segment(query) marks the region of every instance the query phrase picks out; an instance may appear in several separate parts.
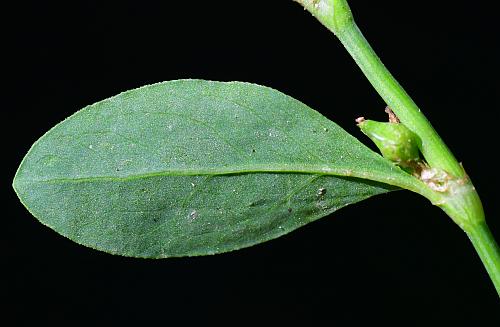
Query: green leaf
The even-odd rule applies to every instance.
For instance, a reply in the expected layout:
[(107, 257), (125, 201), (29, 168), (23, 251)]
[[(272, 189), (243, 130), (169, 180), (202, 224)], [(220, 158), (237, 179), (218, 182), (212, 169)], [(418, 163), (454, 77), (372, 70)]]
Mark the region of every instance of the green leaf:
[(179, 80), (152, 85), (129, 91), (87, 107), (57, 125), (35, 143), (22, 162), (14, 180), (14, 188), (27, 209), (44, 224), (76, 242), (106, 252), (128, 256), (157, 258), (211, 254), (237, 249), (278, 237), (347, 205), (393, 189), (389, 184), (416, 190), (420, 187), (417, 181), (390, 162), (370, 150), (335, 124), (300, 102), (270, 88), (239, 82), (222, 83), (197, 80)]

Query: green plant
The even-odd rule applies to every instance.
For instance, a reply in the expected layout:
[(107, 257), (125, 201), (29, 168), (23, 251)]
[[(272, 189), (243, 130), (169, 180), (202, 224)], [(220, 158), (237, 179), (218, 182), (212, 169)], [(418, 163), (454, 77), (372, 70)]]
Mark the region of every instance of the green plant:
[[(479, 198), (466, 174), (418, 108), (381, 63), (356, 26), (345, 0), (306, 0), (300, 2), (339, 38), (373, 85), (398, 118), (387, 124), (360, 121), (360, 126), (366, 134), (375, 139), (386, 159), (371, 151), (336, 125), (301, 103), (274, 90), (250, 84), (184, 80), (161, 83), (126, 92), (83, 109), (52, 129), (35, 144), (22, 162), (14, 180), (14, 187), (22, 202), (41, 222), (79, 243), (112, 253), (132, 256), (158, 258), (176, 256), (210, 254), (233, 250), (277, 237), (345, 206), (371, 196), (399, 188), (407, 189), (421, 194), (440, 207), (468, 234), (481, 257), (498, 291), (500, 286), (500, 257), (498, 249), (485, 222)], [(380, 134), (386, 142), (380, 143)]]

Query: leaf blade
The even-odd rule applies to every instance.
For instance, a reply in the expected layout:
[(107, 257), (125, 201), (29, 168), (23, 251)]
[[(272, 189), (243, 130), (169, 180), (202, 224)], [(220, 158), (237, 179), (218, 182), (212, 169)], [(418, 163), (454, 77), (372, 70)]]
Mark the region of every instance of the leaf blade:
[[(280, 236), (348, 204), (394, 189), (390, 186), (347, 176), (362, 177), (384, 182), (396, 180), (403, 184), (412, 182), (405, 173), (367, 148), (335, 124), (298, 101), (272, 89), (240, 82), (225, 83), (196, 80), (181, 80), (156, 84), (126, 92), (83, 109), (56, 126), (36, 142), (21, 164), (14, 181), (14, 187), (22, 202), (40, 221), (76, 242), (98, 249), (123, 255), (155, 258), (219, 253), (251, 245)], [(205, 180), (200, 194), (200, 179)]]

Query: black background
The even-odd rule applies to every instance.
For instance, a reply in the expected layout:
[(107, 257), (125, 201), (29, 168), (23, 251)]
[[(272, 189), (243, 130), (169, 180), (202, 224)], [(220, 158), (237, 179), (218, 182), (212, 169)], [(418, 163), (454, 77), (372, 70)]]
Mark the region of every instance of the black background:
[[(33, 142), (54, 125), (82, 107), (131, 88), (161, 81), (183, 78), (248, 81), (273, 87), (310, 105), (368, 144), (353, 122), (358, 115), (385, 121), (384, 104), (334, 36), (292, 1), (254, 1), (71, 1), (59, 3), (28, 1), (5, 7), (4, 50), (4, 76), (9, 84), (4, 95), (3, 120), (4, 145), (3, 212), (1, 240), (4, 299), (2, 319), (46, 319), (54, 321), (159, 319), (164, 323), (218, 322), (238, 325), (251, 321), (339, 323), (348, 326), (368, 318), (372, 322), (398, 322), (406, 324), (452, 322), (459, 325), (474, 322), (481, 326), (500, 321), (498, 296), (465, 234), (440, 211), (423, 198), (409, 192), (397, 192), (377, 197), (344, 209), (277, 240), (235, 252), (215, 256), (161, 260), (143, 260), (114, 256), (79, 246), (38, 223), (18, 201), (10, 185), (15, 169)], [(496, 111), (498, 107), (499, 40), (496, 13), (485, 1), (352, 1), (351, 5), (358, 24), (384, 62), (412, 96), (466, 168), (482, 198), (493, 234), (500, 240), (500, 209), (496, 191), (498, 161), (489, 154), (497, 148)]]

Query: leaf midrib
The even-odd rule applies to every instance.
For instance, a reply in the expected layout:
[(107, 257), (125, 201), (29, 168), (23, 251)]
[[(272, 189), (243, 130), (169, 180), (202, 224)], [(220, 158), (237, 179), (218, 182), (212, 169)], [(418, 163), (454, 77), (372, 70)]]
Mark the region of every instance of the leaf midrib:
[[(359, 178), (382, 183), (407, 189), (416, 192), (421, 192), (426, 188), (424, 184), (411, 176), (404, 173), (394, 171), (394, 174), (383, 174), (374, 172), (327, 166), (309, 165), (244, 165), (243, 166), (204, 168), (196, 169), (190, 168), (186, 169), (182, 168), (159, 171), (139, 174), (133, 174), (125, 176), (97, 176), (69, 177), (25, 180), (26, 182), (37, 183), (72, 183), (102, 181), (128, 181), (155, 177), (174, 176), (216, 176), (244, 174), (275, 173), (284, 173), (307, 174), (335, 176)], [(394, 169), (400, 169), (395, 166)]]

